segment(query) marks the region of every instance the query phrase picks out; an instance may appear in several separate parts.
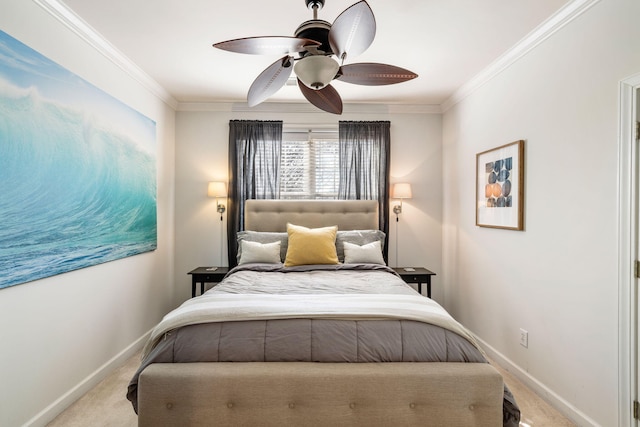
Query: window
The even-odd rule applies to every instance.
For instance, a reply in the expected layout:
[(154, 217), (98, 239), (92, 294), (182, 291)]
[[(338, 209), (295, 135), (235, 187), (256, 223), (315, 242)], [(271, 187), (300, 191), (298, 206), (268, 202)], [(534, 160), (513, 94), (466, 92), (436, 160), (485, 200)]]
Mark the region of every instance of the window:
[[(388, 194), (390, 139), (390, 121), (368, 122), (339, 121), (337, 127), (330, 125), (320, 130), (297, 132), (291, 128), (284, 130), (282, 121), (252, 121), (230, 120), (229, 148), (231, 180), (228, 225), (229, 266), (236, 266), (237, 234), (244, 224), (244, 202), (249, 199), (301, 198), (344, 199), (378, 199), (380, 228), (383, 232), (388, 233)], [(388, 241), (385, 241), (384, 253), (386, 254)]]
[(307, 133), (297, 132), (285, 132), (283, 136), (281, 158), (280, 199), (336, 199), (338, 195), (339, 175), (339, 159), (338, 140), (336, 132), (311, 132)]

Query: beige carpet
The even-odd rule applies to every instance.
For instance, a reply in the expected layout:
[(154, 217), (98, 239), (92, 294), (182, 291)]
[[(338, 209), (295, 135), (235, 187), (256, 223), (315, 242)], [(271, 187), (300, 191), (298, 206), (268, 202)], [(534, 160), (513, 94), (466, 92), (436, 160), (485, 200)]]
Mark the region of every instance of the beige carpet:
[(491, 364), (502, 374), (504, 381), (512, 392), (521, 411), (521, 418), (520, 427), (546, 426), (553, 427), (568, 427), (577, 425), (565, 417), (558, 411), (542, 399), (508, 372), (503, 369), (495, 363)]
[[(137, 417), (125, 396), (128, 383), (139, 364), (140, 354), (138, 353), (131, 358), (121, 367), (115, 371), (51, 422), (47, 427), (133, 427), (137, 425)], [(508, 373), (495, 364), (493, 364), (502, 374), (506, 383), (514, 394), (522, 413), (521, 427), (548, 426), (559, 427), (575, 425)]]

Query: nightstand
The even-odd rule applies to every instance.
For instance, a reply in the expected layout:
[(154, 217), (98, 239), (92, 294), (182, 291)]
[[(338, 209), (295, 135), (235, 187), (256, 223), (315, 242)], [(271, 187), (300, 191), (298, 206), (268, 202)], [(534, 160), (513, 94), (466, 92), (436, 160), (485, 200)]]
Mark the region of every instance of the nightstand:
[(192, 297), (196, 297), (196, 284), (199, 283), (201, 284), (201, 294), (204, 294), (204, 289), (205, 283), (219, 283), (229, 271), (229, 267), (199, 267), (187, 273), (192, 276)]
[[(422, 295), (422, 283), (425, 283), (427, 286), (427, 297), (431, 298), (431, 277), (437, 274), (425, 268), (419, 267), (396, 267), (392, 269), (397, 272), (406, 283), (414, 283), (418, 284), (418, 292)], [(407, 271), (407, 268), (414, 270), (412, 271)]]

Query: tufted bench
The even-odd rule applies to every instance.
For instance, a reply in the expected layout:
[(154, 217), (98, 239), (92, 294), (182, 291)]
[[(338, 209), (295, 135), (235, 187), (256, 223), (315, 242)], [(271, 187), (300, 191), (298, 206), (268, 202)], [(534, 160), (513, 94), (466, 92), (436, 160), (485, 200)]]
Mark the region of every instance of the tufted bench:
[(139, 385), (139, 426), (344, 426), (498, 426), (502, 425), (503, 380), (499, 373), (487, 363), (311, 363), (250, 362), (246, 363), (209, 363), (153, 364), (142, 372)]

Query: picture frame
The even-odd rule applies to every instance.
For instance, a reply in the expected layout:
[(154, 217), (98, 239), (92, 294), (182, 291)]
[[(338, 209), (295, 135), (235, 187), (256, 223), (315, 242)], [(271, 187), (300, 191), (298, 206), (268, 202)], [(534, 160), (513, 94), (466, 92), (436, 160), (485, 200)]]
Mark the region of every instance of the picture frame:
[(0, 198), (0, 290), (14, 286), (156, 250), (158, 237), (157, 202), (157, 149), (156, 122), (143, 114), (18, 40), (0, 30), (0, 180), (3, 189)]
[(476, 154), (476, 226), (523, 231), (524, 225), (524, 140), (520, 140)]

